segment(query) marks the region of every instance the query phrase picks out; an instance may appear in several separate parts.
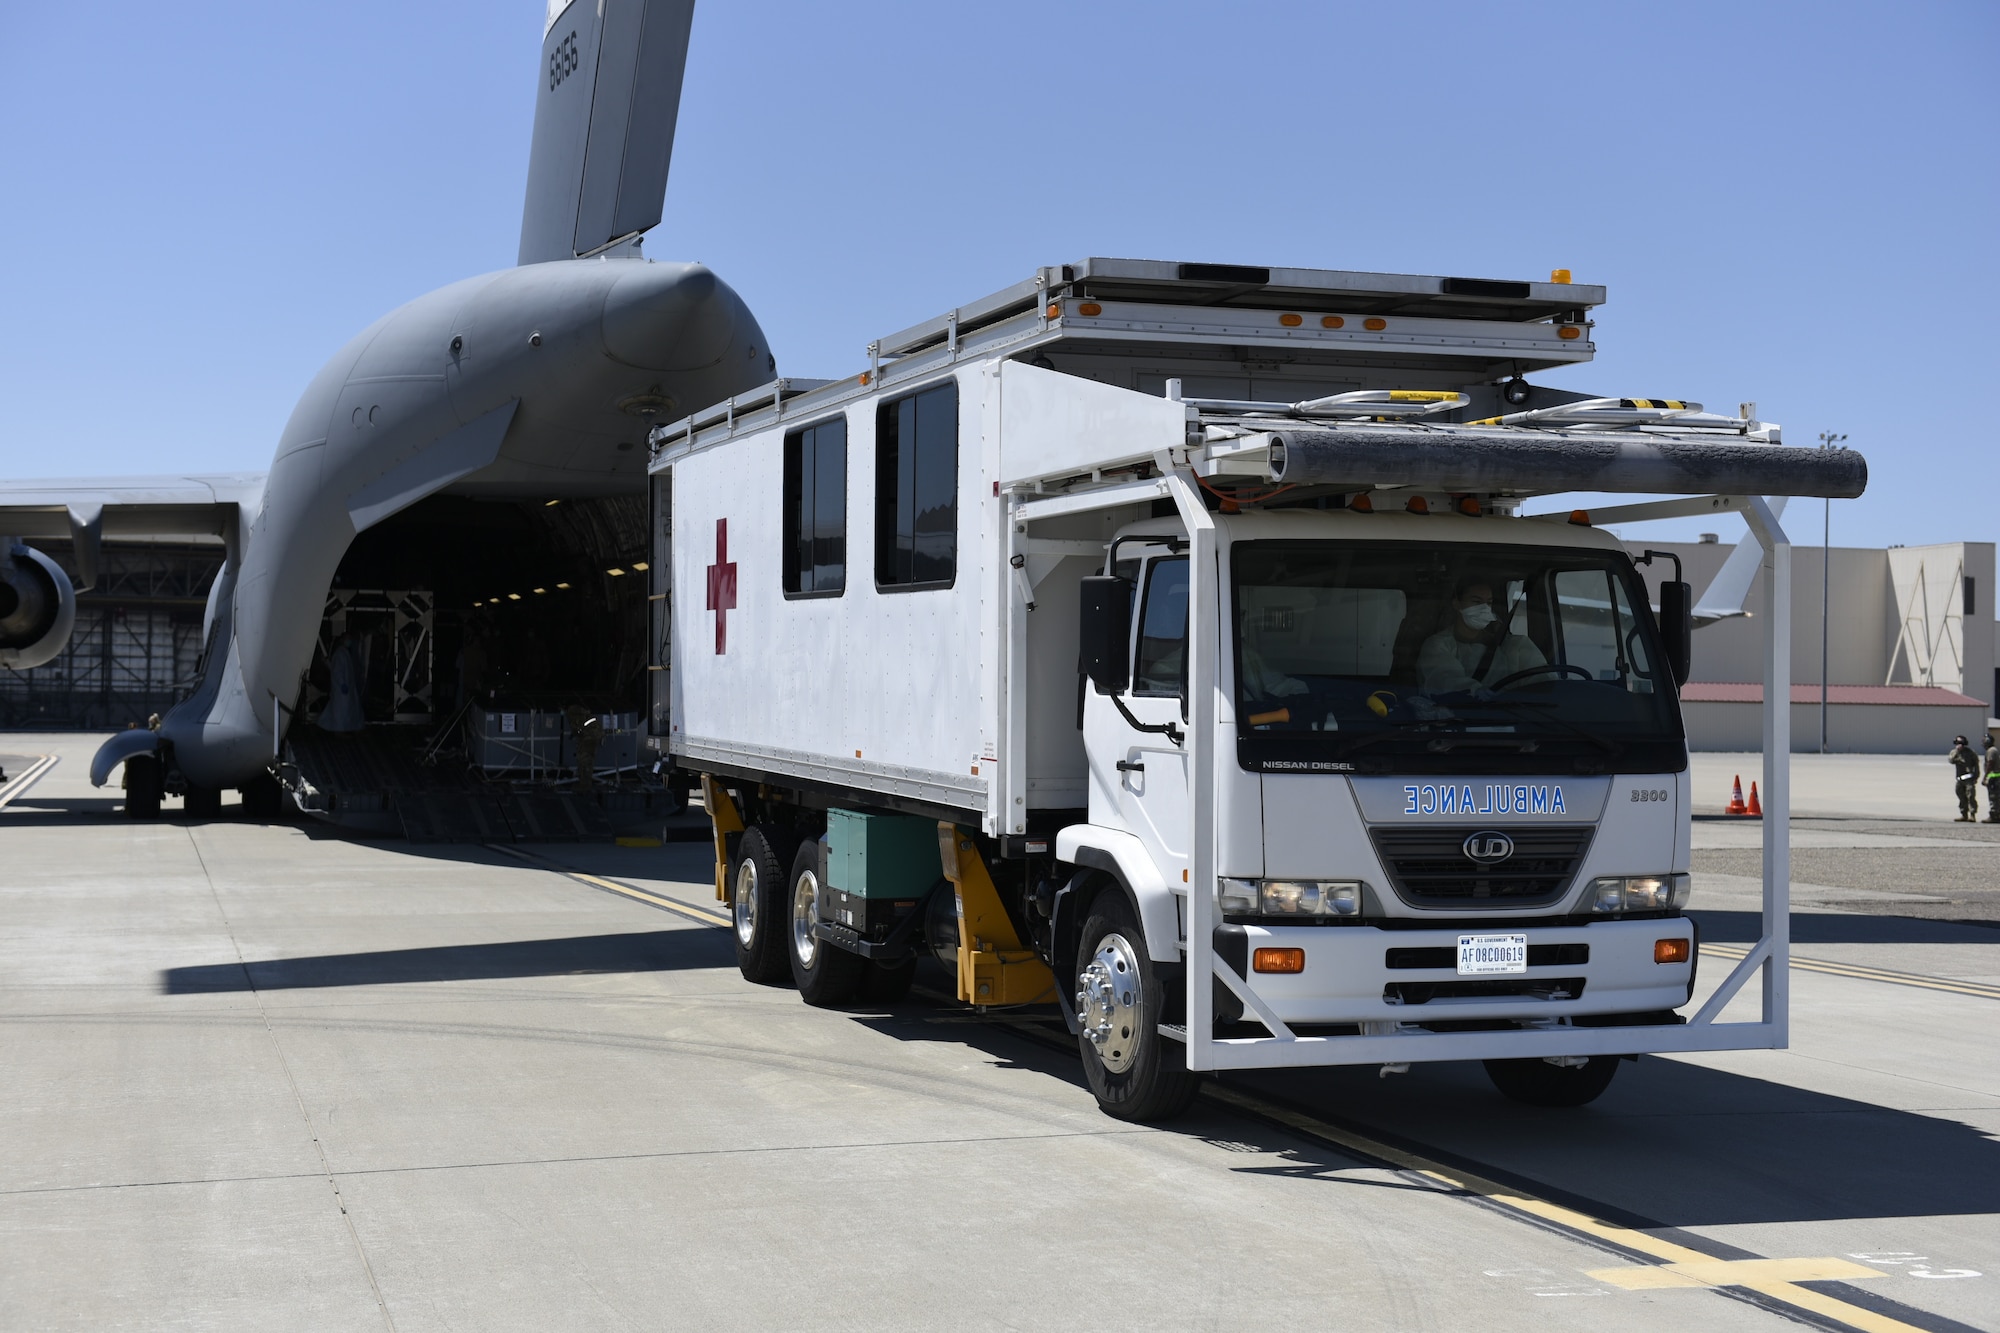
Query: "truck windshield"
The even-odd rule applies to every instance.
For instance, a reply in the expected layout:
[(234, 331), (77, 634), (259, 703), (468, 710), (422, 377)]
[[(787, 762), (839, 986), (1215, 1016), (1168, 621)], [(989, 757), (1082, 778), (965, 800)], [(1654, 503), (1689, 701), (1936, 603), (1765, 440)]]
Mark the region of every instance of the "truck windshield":
[(1686, 764), (1675, 688), (1663, 665), (1642, 587), (1623, 553), (1518, 545), (1249, 541), (1232, 546), (1239, 750), (1244, 767), (1269, 771), (1476, 772), (1679, 771)]

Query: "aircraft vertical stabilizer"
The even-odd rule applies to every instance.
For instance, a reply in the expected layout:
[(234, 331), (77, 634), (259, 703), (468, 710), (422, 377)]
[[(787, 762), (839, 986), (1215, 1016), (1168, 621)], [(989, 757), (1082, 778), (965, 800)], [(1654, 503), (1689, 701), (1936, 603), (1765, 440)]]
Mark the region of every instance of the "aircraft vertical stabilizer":
[(693, 0), (549, 0), (519, 254), (522, 265), (587, 255), (656, 225), (661, 217), (693, 12)]

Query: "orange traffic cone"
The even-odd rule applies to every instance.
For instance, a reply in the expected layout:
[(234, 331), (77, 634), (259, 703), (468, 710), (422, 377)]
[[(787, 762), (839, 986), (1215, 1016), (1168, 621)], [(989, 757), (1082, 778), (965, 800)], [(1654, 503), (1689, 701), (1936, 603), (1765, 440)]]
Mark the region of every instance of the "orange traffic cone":
[(1730, 815), (1742, 815), (1747, 813), (1747, 809), (1743, 795), (1740, 774), (1734, 778), (1732, 794), (1724, 813)]
[(1761, 817), (1763, 813), (1759, 800), (1757, 783), (1753, 780), (1745, 812), (1748, 816)]

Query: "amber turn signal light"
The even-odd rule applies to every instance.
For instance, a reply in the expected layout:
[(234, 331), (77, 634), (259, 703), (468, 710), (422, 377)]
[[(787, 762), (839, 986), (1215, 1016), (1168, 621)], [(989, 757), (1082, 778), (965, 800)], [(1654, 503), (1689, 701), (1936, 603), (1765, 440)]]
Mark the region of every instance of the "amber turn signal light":
[(1260, 973), (1296, 974), (1304, 972), (1305, 954), (1303, 948), (1259, 948), (1254, 951), (1252, 965), (1254, 971)]
[(1687, 963), (1691, 956), (1690, 940), (1683, 938), (1656, 940), (1654, 954), (1656, 963), (1663, 964)]

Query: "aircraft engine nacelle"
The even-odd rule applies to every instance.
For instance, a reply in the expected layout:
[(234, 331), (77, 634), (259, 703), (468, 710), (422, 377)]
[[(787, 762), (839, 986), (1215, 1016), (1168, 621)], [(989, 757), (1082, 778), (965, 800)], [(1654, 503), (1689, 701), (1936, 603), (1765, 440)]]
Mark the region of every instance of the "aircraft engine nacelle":
[(71, 638), (76, 616), (76, 598), (70, 578), (51, 558), (23, 544), (0, 545), (0, 667), (24, 671), (44, 664), (60, 654)]

